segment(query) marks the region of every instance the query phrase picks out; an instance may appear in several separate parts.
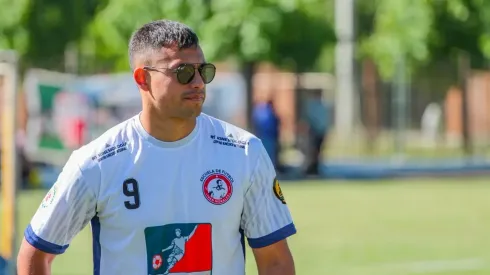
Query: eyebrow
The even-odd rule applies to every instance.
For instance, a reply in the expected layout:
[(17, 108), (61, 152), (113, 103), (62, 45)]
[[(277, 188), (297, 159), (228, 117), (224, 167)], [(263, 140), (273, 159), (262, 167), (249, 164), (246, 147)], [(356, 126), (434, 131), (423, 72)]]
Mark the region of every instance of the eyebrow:
[(165, 62), (166, 64), (168, 69), (175, 69), (184, 64), (206, 64), (208, 63), (204, 60), (203, 62), (197, 63), (190, 63), (181, 61), (175, 64), (169, 64), (171, 63), (169, 58), (165, 58), (165, 57), (156, 61), (154, 65), (156, 66), (160, 66), (157, 64)]

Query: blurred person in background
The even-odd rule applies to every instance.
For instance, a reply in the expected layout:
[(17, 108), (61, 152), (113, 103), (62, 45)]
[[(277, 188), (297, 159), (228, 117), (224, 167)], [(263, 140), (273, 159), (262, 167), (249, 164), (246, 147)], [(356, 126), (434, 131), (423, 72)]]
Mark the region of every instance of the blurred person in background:
[[(297, 232), (276, 176), (274, 168), (261, 141), (253, 135), (235, 126), (207, 115), (201, 112), (206, 94), (206, 85), (214, 79), (216, 67), (206, 61), (196, 33), (185, 25), (171, 20), (159, 20), (144, 25), (132, 35), (129, 45), (129, 60), (142, 101), (142, 112), (112, 128), (90, 143), (73, 152), (58, 178), (46, 196), (26, 229), (17, 260), (18, 275), (50, 275), (51, 264), (57, 255), (64, 253), (75, 236), (90, 222), (92, 227), (94, 274), (167, 274), (166, 270), (171, 273), (211, 273), (215, 275), (245, 274), (245, 236), (253, 251), (259, 275), (295, 275), (295, 269), (287, 238)], [(161, 251), (188, 235), (197, 227), (184, 251), (175, 244), (173, 251)], [(170, 232), (177, 230), (183, 234), (176, 239)]]
[(327, 137), (329, 133), (331, 122), (329, 106), (323, 100), (321, 90), (317, 91), (309, 91), (305, 104), (304, 113), (305, 124), (307, 124), (309, 144), (309, 151), (307, 155), (307, 166), (306, 173), (309, 175), (319, 175), (319, 167), (323, 161), (322, 149), (325, 145)]
[(279, 165), (278, 161), (279, 151), (279, 127), (280, 121), (275, 109), (273, 99), (269, 98), (268, 99), (256, 102), (253, 107), (253, 122), (255, 134), (260, 138), (266, 150), (274, 165), (277, 169)]

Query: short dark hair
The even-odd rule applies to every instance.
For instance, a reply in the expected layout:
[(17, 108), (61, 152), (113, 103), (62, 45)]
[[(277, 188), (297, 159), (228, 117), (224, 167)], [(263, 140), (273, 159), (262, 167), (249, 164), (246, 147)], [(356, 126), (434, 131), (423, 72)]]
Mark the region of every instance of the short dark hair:
[[(134, 69), (135, 58), (139, 55), (144, 55), (153, 50), (159, 50), (163, 47), (167, 47), (176, 46), (180, 49), (188, 48), (199, 45), (199, 40), (197, 35), (191, 28), (184, 24), (179, 22), (164, 19), (151, 22), (144, 25), (132, 34), (129, 44), (129, 50), (128, 48), (130, 67)], [(145, 65), (150, 65), (149, 60), (145, 60)]]

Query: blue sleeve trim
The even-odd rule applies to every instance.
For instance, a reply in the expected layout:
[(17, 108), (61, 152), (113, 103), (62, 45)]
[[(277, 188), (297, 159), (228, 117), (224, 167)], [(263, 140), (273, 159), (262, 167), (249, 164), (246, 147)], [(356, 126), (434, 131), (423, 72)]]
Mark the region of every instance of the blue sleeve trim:
[(293, 235), (297, 232), (294, 224), (292, 223), (291, 223), (280, 229), (265, 236), (257, 238), (248, 238), (248, 242), (251, 248), (259, 248), (271, 245), (282, 240), (287, 238), (292, 235)]
[(69, 245), (64, 245), (62, 246), (55, 244), (49, 242), (44, 240), (35, 234), (30, 224), (26, 229), (24, 233), (25, 238), (27, 241), (29, 243), (34, 247), (46, 253), (58, 255), (64, 253), (66, 249), (67, 249)]

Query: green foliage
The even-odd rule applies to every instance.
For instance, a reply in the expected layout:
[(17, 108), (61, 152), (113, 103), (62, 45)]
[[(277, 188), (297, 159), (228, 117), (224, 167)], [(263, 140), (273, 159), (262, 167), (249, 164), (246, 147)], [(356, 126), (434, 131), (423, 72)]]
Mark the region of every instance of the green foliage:
[(394, 75), (396, 61), (403, 55), (410, 64), (412, 68), (433, 61), (450, 60), (454, 63), (455, 57), (462, 51), (472, 56), (472, 66), (478, 68), (485, 67), (485, 58), (490, 57), (490, 2), (485, 0), (421, 0), (417, 1), (405, 0), (372, 0), (372, 1), (358, 1), (358, 35), (361, 57), (369, 57), (373, 59), (380, 69), (382, 76), (387, 80)]
[(490, 45), (488, 42), (488, 31), (490, 31), (490, 20), (488, 17), (490, 14), (490, 2), (486, 1), (472, 0), (465, 0), (443, 1), (439, 0), (431, 3), (435, 16), (434, 24), (432, 30), (431, 40), (429, 42), (433, 55), (433, 59), (438, 60), (449, 57), (455, 57), (459, 52), (463, 51), (469, 54), (472, 58), (472, 66), (480, 68), (485, 66), (485, 56), (490, 58)]
[(68, 1), (50, 0), (30, 0), (27, 5), (21, 24), (23, 28), (27, 30), (28, 44), (24, 52), (24, 59), (29, 66), (39, 66), (58, 69), (62, 68), (65, 50), (69, 43), (78, 41), (84, 32), (86, 26), (90, 23), (98, 8), (104, 5), (105, 1), (91, 0), (72, 0)]
[[(69, 1), (51, 0), (18, 0), (14, 1), (0, 0), (0, 48), (15, 49), (20, 53), (26, 65), (57, 69), (62, 69), (65, 48), (71, 43), (76, 43), (81, 49), (82, 62), (92, 62), (97, 67), (112, 71), (128, 70), (127, 44), (132, 32), (140, 26), (150, 21), (165, 18), (182, 21), (194, 28), (200, 37), (203, 48), (208, 59), (214, 61), (232, 58), (242, 64), (261, 60), (270, 61), (279, 66), (290, 70), (301, 71), (319, 69), (328, 70), (333, 67), (335, 38), (334, 31), (334, 0), (186, 0), (172, 1), (148, 0), (143, 3), (131, 0), (73, 0)], [(356, 39), (359, 58), (370, 58), (375, 61), (385, 79), (392, 78), (396, 62), (402, 55), (412, 67), (424, 65), (432, 61), (452, 59), (461, 51), (467, 52), (472, 58), (472, 66), (479, 68), (486, 66), (485, 58), (490, 57), (490, 1), (484, 0), (365, 0), (356, 2)]]
[[(203, 42), (204, 48), (209, 52), (211, 57), (219, 59), (232, 55), (242, 62), (262, 60), (270, 61), (278, 66), (291, 70), (304, 71), (312, 68), (327, 44), (335, 41), (332, 25), (327, 24), (325, 13), (324, 1), (313, 0), (291, 1), (282, 0), (278, 3), (271, 1), (253, 1), (256, 5), (251, 5), (245, 1), (236, 1), (237, 3), (215, 1), (212, 10), (213, 16), (199, 29), (204, 37)], [(243, 7), (235, 7), (238, 3), (242, 3)]]
[(479, 39), (479, 45), (481, 50), (485, 57), (490, 58), (490, 2), (483, 0), (473, 0), (474, 4), (478, 6), (479, 16), (481, 23), (481, 31)]
[(28, 32), (24, 27), (20, 26), (22, 17), (29, 3), (29, 0), (18, 0), (14, 1), (8, 0), (0, 0), (0, 49), (16, 49), (23, 54), (27, 46), (27, 42)]
[(149, 0), (144, 3), (130, 0), (109, 0), (107, 5), (104, 9), (100, 11), (91, 23), (88, 34), (84, 37), (84, 41), (93, 41), (93, 43), (86, 43), (91, 46), (95, 45), (95, 55), (100, 60), (113, 60), (113, 70), (119, 71), (128, 69), (129, 63), (127, 53), (127, 47), (131, 34), (139, 27), (146, 23), (163, 18), (174, 19), (190, 19), (185, 21), (188, 25), (193, 26), (199, 25), (205, 19), (209, 9), (209, 5), (207, 0), (179, 1), (165, 1)]
[(104, 10), (99, 13), (92, 24), (89, 39), (96, 40), (97, 50), (97, 55), (103, 58), (113, 58), (116, 62), (116, 70), (124, 70), (128, 69), (127, 50), (127, 43), (133, 31), (143, 24), (156, 19), (165, 18), (177, 20), (185, 23), (195, 29), (201, 39), (201, 44), (205, 52), (207, 59), (215, 61), (233, 58), (242, 63), (263, 60), (271, 61), (278, 65), (286, 68), (303, 70), (312, 68), (324, 48), (325, 42), (332, 41), (334, 36), (331, 26), (326, 23), (325, 15), (314, 8), (324, 4), (324, 1), (316, 0), (284, 1), (250, 0), (246, 1), (240, 0), (215, 1), (207, 0), (157, 1), (146, 1), (146, 5), (128, 0), (111, 0)]
[(318, 58), (323, 54), (326, 47), (333, 44), (336, 40), (334, 31), (331, 25), (327, 25), (326, 20), (322, 17), (309, 14), (303, 10), (297, 9), (283, 14), (281, 29), (286, 30), (276, 34), (276, 38), (270, 41), (273, 49), (270, 55), (270, 60), (281, 67), (300, 72), (310, 70), (315, 65)]
[(431, 28), (432, 20), (433, 16), (431, 7), (428, 0), (413, 1), (409, 0), (378, 0), (375, 4), (375, 12), (373, 33), (361, 43), (361, 52), (375, 60), (383, 77), (389, 78), (394, 75), (397, 60), (403, 56), (408, 60), (421, 61), (425, 61), (429, 56), (429, 51), (427, 43)]

